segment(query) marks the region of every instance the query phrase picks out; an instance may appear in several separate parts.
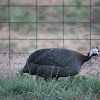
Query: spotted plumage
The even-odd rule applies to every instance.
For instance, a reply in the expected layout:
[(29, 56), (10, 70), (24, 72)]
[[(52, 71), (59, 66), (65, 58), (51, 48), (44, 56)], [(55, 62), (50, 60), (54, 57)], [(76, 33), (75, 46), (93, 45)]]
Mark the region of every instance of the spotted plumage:
[(87, 56), (84, 55), (73, 50), (61, 48), (52, 48), (50, 49), (41, 49), (36, 51), (31, 54), (27, 60), (27, 61), (24, 67), (21, 72), (28, 73), (30, 73), (32, 75), (38, 75), (45, 78), (46, 79), (56, 77), (58, 79), (60, 77), (65, 77), (78, 74), (80, 72), (81, 68), (84, 63), (84, 62), (88, 61), (91, 57), (96, 55), (100, 55), (99, 49), (95, 48), (91, 50), (90, 51)]

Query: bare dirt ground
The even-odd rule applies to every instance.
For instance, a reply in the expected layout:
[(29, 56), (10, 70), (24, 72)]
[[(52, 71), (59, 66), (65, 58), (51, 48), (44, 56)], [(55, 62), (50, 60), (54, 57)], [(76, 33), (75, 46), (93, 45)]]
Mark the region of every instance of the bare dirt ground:
[[(66, 39), (70, 39), (64, 41), (64, 47), (67, 48), (72, 49), (84, 54), (84, 53), (88, 53), (90, 48), (89, 45), (90, 45), (90, 41), (84, 40), (70, 40), (71, 39), (77, 39), (75, 38), (84, 39), (88, 39), (90, 38), (89, 34), (90, 34), (89, 27), (84, 27), (78, 28), (76, 27), (83, 26), (78, 24), (74, 26), (73, 24), (72, 26), (67, 24), (65, 26), (65, 31), (64, 38)], [(11, 54), (10, 65), (9, 63), (9, 59), (8, 54), (4, 54), (6, 55), (0, 55), (0, 78), (11, 78), (15, 76), (19, 69), (23, 68), (27, 59), (29, 55), (30, 54), (17, 54), (19, 55), (15, 54), (16, 55)], [(36, 38), (35, 31), (33, 36), (33, 32), (23, 34), (21, 34), (25, 32), (23, 30), (19, 31), (17, 31), (11, 30), (11, 37), (14, 38), (26, 38), (27, 36), (27, 40), (14, 40), (16, 41), (12, 40), (10, 41), (11, 43), (11, 52), (14, 53), (31, 53), (36, 50), (36, 40), (29, 40), (34, 38)], [(54, 29), (52, 27), (47, 25), (46, 27), (43, 26), (41, 27), (39, 32), (38, 33), (38, 38), (45, 39), (58, 39), (63, 38), (63, 34), (61, 30), (61, 26), (56, 27), (56, 31), (47, 31), (49, 30), (47, 29), (52, 30)], [(100, 61), (96, 60), (93, 58), (92, 57), (91, 63), (92, 63), (90, 67), (90, 62), (85, 63), (83, 66), (80, 74), (85, 75), (91, 77), (95, 77), (98, 75), (100, 75)], [(37, 49), (48, 48), (62, 48), (63, 46), (63, 40), (37, 40), (38, 47), (37, 48)], [(62, 0), (38, 0), (38, 4), (41, 5), (57, 5), (62, 4)], [(37, 0), (11, 0), (11, 4), (24, 4), (31, 5), (29, 4), (34, 4), (36, 3), (35, 1)], [(0, 51), (3, 52), (8, 52), (8, 45), (9, 41), (8, 41), (0, 40)], [(8, 38), (9, 34), (8, 32), (8, 28), (5, 26), (0, 30), (0, 34), (2, 38)], [(94, 48), (98, 42), (99, 44), (100, 42), (100, 40), (92, 40), (92, 48)], [(6, 0), (1, 0), (0, 3), (1, 4), (6, 4)], [(84, 4), (89, 4), (90, 2), (89, 0), (85, 0)], [(72, 31), (67, 31), (71, 29), (72, 28), (77, 28), (75, 29), (74, 29), (74, 33), (70, 32)], [(65, 0), (66, 4), (71, 1), (74, 1), (72, 0)], [(97, 36), (93, 36), (91, 38), (100, 38)], [(96, 0), (92, 0), (92, 3), (93, 5)], [(89, 35), (85, 37), (84, 36), (84, 35)], [(100, 60), (100, 56), (98, 59)], [(99, 46), (100, 48), (100, 45)]]
[[(0, 78), (4, 78), (4, 79), (8, 78), (12, 78), (16, 76), (17, 73), (19, 73), (19, 69), (20, 70), (24, 67), (26, 60), (28, 56), (29, 55), (23, 55), (17, 56), (17, 55), (12, 57), (9, 65), (8, 59), (8, 55), (6, 55), (1, 57), (0, 58), (0, 64), (1, 62), (0, 67)], [(90, 65), (90, 61), (89, 61), (83, 65), (82, 69), (81, 70), (80, 74), (83, 75), (90, 77), (95, 77), (100, 76), (100, 69), (99, 71), (100, 67), (100, 61), (96, 60), (93, 58), (91, 61), (91, 67)], [(98, 59), (100, 60), (100, 56)]]
[[(19, 69), (23, 68), (27, 59), (29, 55), (30, 54), (11, 54), (10, 65), (9, 62), (9, 58), (7, 54), (5, 55), (0, 55), (0, 78), (11, 78), (15, 76)], [(24, 35), (19, 33), (21, 32), (12, 31), (11, 29), (12, 35), (14, 37), (22, 37), (22, 38), (26, 37), (30, 38), (27, 40), (11, 40), (11, 52), (14, 53), (31, 53), (36, 50), (36, 41), (34, 40), (29, 40), (31, 37), (26, 34), (23, 36)], [(64, 47), (67, 48), (72, 49), (84, 54), (89, 52), (90, 46), (89, 48), (90, 42), (91, 41), (87, 40), (64, 40)], [(83, 66), (80, 74), (85, 75), (91, 77), (97, 77), (95, 76), (100, 75), (100, 61), (94, 60), (94, 57), (92, 60), (91, 68), (89, 62), (85, 63)], [(37, 40), (37, 45), (38, 49), (47, 48), (62, 48), (63, 46), (63, 40)], [(68, 34), (65, 34), (65, 38), (73, 39), (78, 38), (82, 39), (86, 38), (88, 39), (89, 37), (90, 36), (84, 37), (85, 34), (89, 34), (89, 32), (82, 27), (83, 28), (78, 28), (74, 34), (69, 32)], [(58, 38), (58, 39), (62, 37), (62, 33), (59, 32), (59, 35), (58, 33), (52, 34), (46, 30), (42, 32), (44, 34), (38, 33), (40, 38), (44, 39), (55, 38), (53, 39)], [(96, 43), (100, 43), (100, 40), (95, 40), (97, 41), (92, 41), (92, 48), (93, 48), (98, 44)], [(6, 29), (7, 28), (3, 28), (1, 31), (3, 37), (5, 37)], [(2, 52), (8, 52), (8, 48), (5, 48), (5, 46), (2, 47)], [(3, 44), (7, 45), (5, 42), (6, 41), (2, 41), (4, 40), (0, 41), (0, 44), (5, 45)], [(34, 36), (32, 37), (34, 38), (36, 37)], [(93, 38), (97, 38), (99, 37), (95, 37)], [(98, 59), (100, 60), (100, 56)], [(81, 34), (79, 33), (82, 32)], [(68, 25), (67, 26), (68, 28)], [(69, 27), (70, 29), (70, 26)], [(9, 41), (8, 42), (9, 44)]]

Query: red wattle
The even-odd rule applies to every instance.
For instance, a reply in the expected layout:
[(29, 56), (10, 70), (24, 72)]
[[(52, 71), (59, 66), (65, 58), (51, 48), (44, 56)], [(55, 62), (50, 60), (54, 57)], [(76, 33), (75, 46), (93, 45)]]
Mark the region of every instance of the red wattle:
[(96, 56), (100, 56), (100, 52), (99, 54)]

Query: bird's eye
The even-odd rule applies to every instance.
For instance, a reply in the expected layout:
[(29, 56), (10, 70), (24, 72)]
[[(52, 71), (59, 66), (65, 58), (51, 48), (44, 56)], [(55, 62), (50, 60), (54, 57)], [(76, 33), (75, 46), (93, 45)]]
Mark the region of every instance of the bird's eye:
[(99, 49), (98, 52), (100, 52)]

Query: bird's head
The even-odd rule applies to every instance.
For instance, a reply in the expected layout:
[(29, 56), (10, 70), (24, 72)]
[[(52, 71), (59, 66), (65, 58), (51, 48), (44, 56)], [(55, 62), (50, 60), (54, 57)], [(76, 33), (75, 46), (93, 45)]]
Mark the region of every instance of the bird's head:
[(100, 56), (100, 51), (98, 47), (91, 49), (88, 54), (89, 57), (96, 56)]

